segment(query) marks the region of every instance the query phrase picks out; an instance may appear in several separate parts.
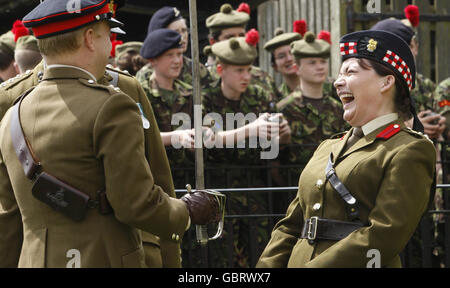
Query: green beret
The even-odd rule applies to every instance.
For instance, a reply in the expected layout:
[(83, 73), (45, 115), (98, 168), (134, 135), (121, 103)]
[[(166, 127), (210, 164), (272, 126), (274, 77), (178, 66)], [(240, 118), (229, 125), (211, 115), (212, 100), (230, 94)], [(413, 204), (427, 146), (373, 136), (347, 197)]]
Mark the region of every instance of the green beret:
[(311, 32), (307, 32), (302, 40), (296, 41), (291, 43), (291, 52), (297, 59), (304, 58), (318, 57), (329, 58), (330, 56), (330, 44), (325, 41), (320, 39), (316, 39), (315, 35)]
[(303, 39), (302, 38), (301, 34), (295, 32), (289, 33), (285, 33), (281, 30), (277, 30), (275, 33), (275, 37), (269, 41), (264, 45), (264, 49), (271, 53), (278, 48), (282, 46), (288, 45), (293, 42), (299, 40)]
[(0, 50), (7, 54), (12, 56), (13, 58), (14, 56), (14, 52), (16, 44), (14, 40), (14, 35), (12, 31), (8, 31), (8, 32), (1, 35), (0, 38)]
[(236, 37), (228, 40), (219, 42), (215, 44), (211, 47), (213, 54), (218, 57), (219, 61), (227, 64), (238, 65), (248, 65), (252, 64), (257, 57), (257, 51), (256, 46), (251, 45), (246, 42), (246, 38), (242, 37)]
[(139, 55), (140, 51), (140, 50), (143, 44), (142, 42), (134, 41), (130, 41), (132, 42), (127, 42), (116, 46), (115, 49), (116, 60), (117, 59), (118, 59), (125, 54), (129, 52), (134, 51), (138, 53)]
[(19, 38), (16, 43), (16, 50), (32, 50), (38, 52), (40, 52), (38, 46), (37, 40), (34, 36), (30, 35), (26, 35)]
[(225, 4), (221, 6), (220, 12), (215, 14), (211, 16), (206, 19), (206, 27), (212, 32), (220, 31), (227, 28), (244, 26), (249, 22), (250, 18), (248, 13), (235, 11), (230, 4)]

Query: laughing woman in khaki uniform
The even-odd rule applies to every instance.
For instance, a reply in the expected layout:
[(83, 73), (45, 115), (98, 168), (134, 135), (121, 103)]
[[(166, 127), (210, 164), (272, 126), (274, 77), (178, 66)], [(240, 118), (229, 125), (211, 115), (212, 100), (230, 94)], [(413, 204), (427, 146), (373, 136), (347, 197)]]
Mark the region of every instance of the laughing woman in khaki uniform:
[(371, 251), (379, 250), (380, 267), (401, 267), (399, 255), (412, 235), (421, 217), (426, 210), (435, 170), (435, 151), (432, 142), (420, 133), (406, 128), (401, 117), (414, 116), (414, 130), (422, 129), (411, 101), (409, 91), (413, 88), (415, 69), (413, 57), (406, 43), (392, 33), (380, 31), (362, 31), (345, 35), (341, 40), (341, 53), (343, 62), (339, 76), (334, 85), (344, 106), (344, 119), (353, 127), (344, 137), (324, 141), (318, 148), (300, 176), (297, 196), (287, 209), (287, 216), (274, 227), (271, 239), (260, 258), (257, 267), (367, 267)]

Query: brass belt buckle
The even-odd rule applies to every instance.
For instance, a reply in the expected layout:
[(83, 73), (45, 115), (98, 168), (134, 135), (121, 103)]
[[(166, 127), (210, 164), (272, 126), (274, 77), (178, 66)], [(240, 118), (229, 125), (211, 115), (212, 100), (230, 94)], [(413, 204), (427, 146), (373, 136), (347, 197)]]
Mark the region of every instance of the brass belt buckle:
[(307, 238), (310, 243), (314, 242), (315, 238), (316, 240), (317, 227), (318, 221), (318, 217), (316, 216), (309, 218), (309, 222), (307, 234)]

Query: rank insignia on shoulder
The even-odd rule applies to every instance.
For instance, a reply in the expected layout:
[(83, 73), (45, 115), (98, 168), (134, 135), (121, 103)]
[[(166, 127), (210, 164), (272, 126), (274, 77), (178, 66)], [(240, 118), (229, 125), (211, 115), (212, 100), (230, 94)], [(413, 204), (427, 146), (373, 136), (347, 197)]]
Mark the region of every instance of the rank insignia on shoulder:
[(392, 124), (390, 125), (376, 136), (377, 139), (384, 139), (386, 140), (390, 138), (399, 132), (401, 129), (400, 125), (396, 124)]

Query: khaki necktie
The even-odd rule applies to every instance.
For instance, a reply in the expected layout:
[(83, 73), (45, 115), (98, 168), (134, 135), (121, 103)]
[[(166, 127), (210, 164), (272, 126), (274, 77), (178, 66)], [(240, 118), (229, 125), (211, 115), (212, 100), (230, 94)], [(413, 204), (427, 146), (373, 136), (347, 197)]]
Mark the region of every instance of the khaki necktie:
[(365, 135), (360, 127), (354, 127), (352, 135), (349, 138), (346, 144), (345, 151), (350, 150), (348, 149), (352, 146), (360, 139)]

